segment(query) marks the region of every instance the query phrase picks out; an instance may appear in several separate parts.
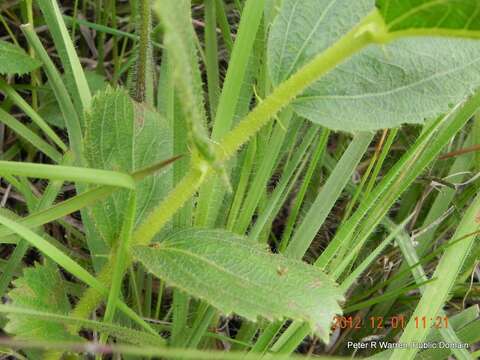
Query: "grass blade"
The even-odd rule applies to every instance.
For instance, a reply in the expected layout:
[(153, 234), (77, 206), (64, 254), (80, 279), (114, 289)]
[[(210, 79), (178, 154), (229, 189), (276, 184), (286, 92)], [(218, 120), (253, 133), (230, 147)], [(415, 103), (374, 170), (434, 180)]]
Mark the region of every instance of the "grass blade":
[[(405, 329), (403, 334), (399, 341), (409, 343), (414, 341), (421, 342), (426, 338), (430, 329), (416, 328), (413, 318), (418, 317), (426, 316), (427, 319), (434, 318), (438, 315), (448, 297), (450, 291), (453, 286), (464, 261), (478, 234), (468, 236), (469, 238), (448, 248), (443, 255), (437, 267), (433, 276), (441, 280), (441, 284), (429, 285), (426, 286), (422, 297)], [(478, 214), (480, 210), (480, 193), (467, 210), (452, 239), (460, 238), (479, 230)], [(419, 349), (409, 348), (401, 351), (395, 350), (391, 358), (392, 360), (409, 359), (413, 359)]]
[(84, 73), (74, 46), (64, 22), (57, 1), (53, 0), (37, 0), (54, 41), (57, 50), (60, 57), (67, 76), (73, 78), (74, 90), (72, 97), (74, 100), (78, 114), (82, 114), (85, 110), (89, 109), (92, 96)]
[[(103, 199), (119, 188), (108, 186), (101, 186), (78, 195), (42, 211), (37, 212), (19, 220), (20, 224), (28, 228), (39, 226), (58, 219), (81, 209), (95, 202)], [(156, 172), (172, 163), (176, 160), (180, 158), (180, 155), (171, 159), (166, 160), (135, 172), (131, 175), (135, 181), (140, 181), (146, 177)], [(4, 227), (0, 227), (0, 239), (5, 237), (14, 233), (14, 232)], [(0, 243), (5, 240), (4, 238)]]
[(98, 184), (125, 188), (130, 189), (135, 189), (135, 181), (130, 175), (123, 173), (112, 171), (78, 167), (54, 165), (7, 161), (0, 161), (0, 174), (7, 174), (12, 175), (46, 179), (70, 181), (94, 184)]
[[(121, 285), (125, 267), (124, 265), (126, 256), (128, 256), (127, 252), (130, 244), (132, 232), (134, 226), (136, 207), (136, 196), (134, 192), (131, 192), (127, 209), (119, 238), (119, 242), (115, 258), (116, 258), (113, 271), (112, 281), (107, 301), (107, 304), (104, 316), (104, 323), (112, 323), (117, 303), (121, 293)], [(104, 342), (107, 338), (103, 337), (100, 342)]]
[(59, 73), (34, 30), (32, 24), (22, 25), (22, 30), (30, 45), (35, 51), (43, 63), (46, 72), (62, 112), (65, 121), (69, 136), (70, 145), (77, 160), (77, 162), (81, 163), (82, 155), (82, 133), (80, 119), (78, 114), (70, 98), (67, 90), (63, 82)]
[(302, 258), (324, 221), (327, 217), (352, 175), (356, 167), (366, 151), (374, 135), (373, 133), (359, 133), (354, 138), (331, 174), (320, 192), (300, 225), (291, 240), (285, 252), (286, 256), (297, 258)]
[(58, 163), (61, 162), (62, 156), (55, 148), (50, 145), (26, 126), (2, 109), (0, 107), (0, 120), (13, 131), (33, 145), (36, 148), (52, 159), (54, 161)]
[(26, 113), (31, 119), (63, 152), (66, 152), (68, 148), (60, 138), (55, 132), (45, 121), (15, 90), (2, 79), (0, 77), (0, 90), (16, 105)]

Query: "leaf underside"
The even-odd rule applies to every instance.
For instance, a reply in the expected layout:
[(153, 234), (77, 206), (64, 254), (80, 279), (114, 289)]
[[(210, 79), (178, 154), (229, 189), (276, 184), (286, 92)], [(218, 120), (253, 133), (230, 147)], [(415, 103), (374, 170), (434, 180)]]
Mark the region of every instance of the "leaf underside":
[(37, 60), (32, 58), (21, 48), (15, 45), (5, 41), (0, 40), (0, 74), (9, 75), (16, 75), (14, 74), (22, 75), (27, 73), (41, 66), (41, 62)]
[[(480, 48), (475, 40), (415, 37), (396, 41), (386, 46), (371, 45), (320, 79), (293, 102), (293, 109), (301, 116), (334, 130), (352, 132), (397, 127), (405, 123), (422, 123), (427, 119), (434, 118), (448, 111), (452, 104), (456, 104), (473, 92), (480, 84)], [(353, 2), (349, 0), (284, 0), (282, 8), (273, 25), (268, 42), (268, 63), (273, 82), (277, 84), (286, 79), (312, 58), (330, 46), (374, 9), (374, 0), (358, 0)]]
[(431, 30), (433, 34), (436, 31), (454, 36), (475, 37), (480, 37), (480, 2), (477, 0), (411, 0), (407, 1), (403, 0), (377, 0), (376, 4), (386, 23), (390, 32), (409, 30)]
[[(113, 169), (129, 173), (165, 159), (171, 157), (171, 146), (168, 126), (156, 111), (143, 104), (139, 104), (133, 101), (125, 90), (108, 88), (97, 94), (93, 99), (91, 112), (87, 116), (87, 130), (84, 147), (88, 166), (103, 169)], [(128, 191), (121, 190), (116, 192), (104, 201), (93, 206), (91, 210), (91, 215), (97, 228), (103, 239), (108, 244), (112, 244), (118, 237), (128, 200)], [(170, 170), (165, 172), (159, 172), (146, 178), (137, 184), (137, 214), (136, 219), (137, 223), (147, 215), (160, 201), (170, 189)]]
[(175, 233), (154, 247), (134, 247), (133, 254), (147, 269), (169, 284), (208, 302), (227, 315), (233, 312), (255, 322), (259, 316), (271, 320), (289, 318), (308, 322), (314, 330), (323, 340), (327, 341), (333, 316), (341, 312), (338, 302), (344, 298), (334, 281), (318, 269), (300, 261), (289, 259), (281, 255), (274, 255), (259, 245), (251, 242), (240, 236), (223, 230), (187, 229)]

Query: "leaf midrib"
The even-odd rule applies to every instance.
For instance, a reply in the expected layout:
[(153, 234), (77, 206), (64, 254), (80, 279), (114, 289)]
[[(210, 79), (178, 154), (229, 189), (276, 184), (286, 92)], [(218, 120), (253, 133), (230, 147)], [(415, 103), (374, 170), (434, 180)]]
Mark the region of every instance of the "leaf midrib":
[[(274, 287), (267, 286), (267, 285), (263, 286), (258, 284), (254, 282), (249, 278), (245, 278), (237, 274), (233, 273), (229, 271), (225, 268), (218, 265), (216, 263), (209, 259), (188, 251), (183, 249), (173, 248), (161, 248), (160, 251), (171, 252), (177, 252), (198, 260), (201, 262), (205, 263), (215, 269), (217, 269), (224, 273), (240, 280), (240, 284), (243, 280), (244, 283), (249, 284), (253, 287), (260, 289), (261, 291), (265, 291), (274, 292), (279, 295), (282, 295), (282, 293), (277, 291)], [(267, 288), (267, 290), (264, 289)]]
[[(231, 295), (230, 291), (226, 291), (221, 287), (212, 287), (208, 284), (202, 284), (206, 287), (210, 288), (215, 291), (225, 294), (225, 298), (229, 298), (235, 300)], [(262, 305), (262, 308), (264, 308), (265, 313), (269, 313), (275, 318), (284, 318), (277, 310), (273, 311), (271, 307), (266, 307)], [(258, 301), (249, 299), (245, 297), (241, 300), (251, 305), (249, 306), (244, 306), (241, 308), (258, 308)], [(182, 270), (182, 273), (189, 277), (194, 281), (198, 280), (195, 276), (191, 274), (187, 271)], [(225, 307), (220, 306), (216, 300), (215, 302), (219, 308), (222, 308), (227, 311), (235, 311), (231, 305), (229, 310)], [(170, 280), (168, 281), (172, 283), (177, 287), (181, 287), (181, 285), (174, 281)], [(226, 273), (242, 280), (242, 278), (226, 271), (223, 271)], [(172, 249), (172, 248), (165, 251), (167, 252), (169, 251), (174, 252), (177, 250), (179, 253), (178, 249)], [(256, 288), (257, 287), (261, 289), (263, 288), (255, 284)], [(278, 303), (274, 303), (277, 308), (279, 307)], [(302, 318), (308, 321), (312, 319)], [(254, 311), (250, 313), (258, 313)], [(203, 261), (208, 263), (210, 261)], [(284, 307), (280, 305), (281, 309)], [(247, 282), (250, 283), (250, 281)]]

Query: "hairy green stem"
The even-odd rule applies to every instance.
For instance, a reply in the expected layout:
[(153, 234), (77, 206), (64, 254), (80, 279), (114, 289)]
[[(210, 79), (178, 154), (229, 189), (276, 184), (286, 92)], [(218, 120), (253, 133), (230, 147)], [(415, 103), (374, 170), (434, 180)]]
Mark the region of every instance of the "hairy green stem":
[(150, 38), (151, 17), (150, 0), (139, 0), (140, 10), (138, 16), (138, 26), (137, 30), (139, 34), (138, 57), (135, 72), (135, 80), (133, 98), (140, 103), (146, 101), (147, 89), (147, 73), (149, 66), (148, 61)]
[[(231, 131), (224, 137), (216, 149), (216, 161), (221, 164), (229, 159), (254, 135), (297, 96), (320, 77), (351, 56), (375, 40), (375, 34), (370, 31), (372, 27), (367, 25), (377, 20), (373, 17), (368, 17), (365, 22), (352, 30), (331, 47), (308, 63), (287, 80), (278, 86), (272, 93), (253, 110)], [(208, 164), (199, 159), (193, 159), (191, 169), (177, 187), (151, 214), (135, 233), (134, 240), (137, 244), (148, 244), (170, 218), (198, 188), (205, 178), (209, 168)]]
[(204, 180), (209, 171), (209, 165), (205, 162), (201, 161), (198, 165), (193, 165), (182, 180), (177, 185), (174, 189), (162, 202), (147, 218), (134, 233), (133, 238), (134, 245), (148, 245), (153, 238), (182, 206), (185, 204), (196, 191)]
[[(242, 120), (232, 131), (225, 135), (216, 150), (216, 161), (221, 164), (229, 159), (254, 135), (294, 99), (319, 78), (366, 46), (383, 38), (385, 30), (383, 23), (376, 16), (368, 16), (364, 21), (344, 36), (336, 43), (304, 66), (287, 80), (281, 84), (263, 101)], [(209, 173), (213, 172), (211, 165), (200, 158), (194, 158), (189, 171), (173, 190), (151, 213), (134, 233), (133, 238), (133, 245), (148, 245), (154, 237), (172, 217), (199, 188)], [(75, 310), (76, 316), (87, 316), (103, 297), (95, 291), (89, 288)], [(114, 262), (110, 261), (100, 273), (100, 281), (104, 284), (110, 284), (111, 280), (110, 270)], [(126, 261), (126, 266), (130, 266), (130, 261)]]
[(292, 101), (314, 82), (348, 58), (368, 45), (376, 41), (376, 35), (367, 24), (371, 23), (376, 24), (374, 17), (368, 17), (365, 24), (363, 23), (352, 30), (324, 52), (318, 55), (288, 79), (275, 88), (272, 93), (246, 116), (232, 131), (225, 135), (220, 146), (217, 148), (217, 157), (220, 161), (224, 161), (233, 156), (235, 152), (265, 125), (288, 104)]

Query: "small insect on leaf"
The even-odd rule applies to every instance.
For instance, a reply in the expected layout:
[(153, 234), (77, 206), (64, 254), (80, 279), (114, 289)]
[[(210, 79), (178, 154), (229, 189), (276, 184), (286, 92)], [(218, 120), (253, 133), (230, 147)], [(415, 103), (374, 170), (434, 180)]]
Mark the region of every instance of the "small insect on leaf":
[(287, 274), (288, 272), (288, 267), (279, 266), (278, 268), (277, 266), (277, 273), (279, 276), (283, 276)]

